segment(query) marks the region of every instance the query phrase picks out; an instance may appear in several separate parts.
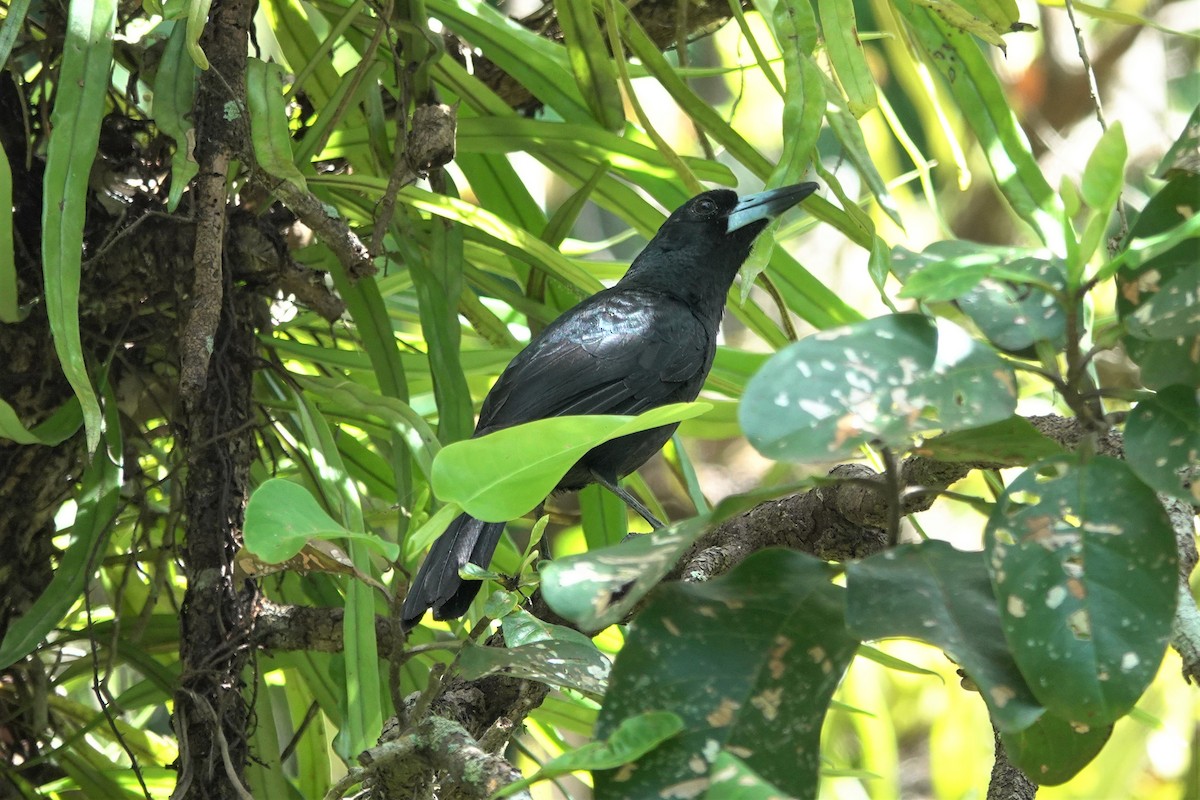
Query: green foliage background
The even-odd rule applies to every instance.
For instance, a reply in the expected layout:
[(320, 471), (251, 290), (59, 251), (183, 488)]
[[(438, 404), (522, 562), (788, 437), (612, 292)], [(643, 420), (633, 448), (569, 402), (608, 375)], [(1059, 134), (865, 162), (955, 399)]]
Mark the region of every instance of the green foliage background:
[[(648, 677), (668, 665), (687, 693), (725, 692), (745, 698), (719, 764), (800, 796), (819, 787), (820, 797), (982, 797), (993, 751), (987, 708), (938, 650), (905, 639), (858, 649), (857, 640), (904, 636), (934, 641), (988, 691), (996, 663), (1010, 664), (1032, 718), (992, 707), (1018, 764), (1040, 763), (1063, 785), (1041, 790), (1046, 798), (1198, 798), (1197, 698), (1167, 642), (1176, 598), (1173, 538), (1152, 491), (1196, 503), (1175, 472), (1197, 459), (1196, 283), (1196, 179), (1197, 33), (1163, 24), (1150, 6), (1072, 4), (1090, 47), (1106, 53), (1133, 30), (1165, 62), (1189, 65), (1168, 81), (1133, 80), (1108, 67), (1106, 86), (1132, 81), (1165, 131), (1157, 144), (1141, 146), (1137, 103), (1114, 102), (1103, 133), (1089, 108), (1055, 128), (1038, 117), (1083, 91), (1038, 95), (1076, 55), (1032, 26), (1062, 31), (1061, 3), (781, 0), (729, 7), (721, 29), (669, 53), (631, 9), (614, 1), (553, 3), (561, 35), (547, 38), (478, 0), (261, 0), (245, 108), (255, 163), (238, 173), (229, 195), (251, 212), (254, 172), (313, 196), (369, 243), (378, 274), (354, 281), (325, 240), (299, 229), (288, 253), (301, 267), (328, 274), (346, 312), (333, 322), (284, 293), (258, 339), (267, 368), (256, 375), (258, 459), (239, 563), (274, 603), (346, 608), (343, 652), (258, 652), (246, 680), (255, 707), (247, 785), (255, 798), (321, 797), (379, 734), (397, 699), (427, 690), (434, 667), (532, 677), (560, 687), (530, 714), (509, 755), (526, 772), (578, 777), (536, 785), (535, 796), (586, 796), (594, 768), (597, 796), (624, 797), (621, 765), (639, 757), (651, 784), (683, 774), (704, 710), (674, 707), (686, 724), (640, 717)], [(514, 481), (538, 502), (537, 479), (508, 448), (437, 461), (471, 433), (477, 403), (530, 333), (614, 278), (672, 208), (709, 185), (748, 191), (812, 178), (825, 188), (764, 238), (731, 295), (724, 342), (704, 396), (659, 465), (627, 481), (658, 515), (680, 522), (668, 535), (636, 543), (636, 563), (666, 570), (705, 526), (765, 497), (813, 485), (824, 470), (793, 465), (864, 459), (876, 466), (925, 446), (940, 459), (983, 464), (915, 522), (917, 534), (1026, 565), (1045, 555), (1005, 513), (1052, 514), (1038, 502), (1056, 490), (1081, 501), (1056, 522), (1070, 529), (1083, 507), (1128, 536), (1089, 559), (1089, 594), (1116, 593), (1089, 613), (1137, 618), (1137, 633), (1070, 673), (1036, 659), (1062, 618), (1026, 628), (1004, 595), (1005, 571), (931, 542), (902, 549), (902, 571), (864, 560), (845, 574), (795, 554), (759, 553), (721, 582), (660, 590), (632, 634), (607, 626), (593, 639), (509, 613), (531, 585), (541, 523), (517, 518), (490, 571), (508, 590), (484, 594), (467, 621), (418, 627), (394, 673), (378, 655), (375, 626), (454, 510), (455, 489), (512, 501)], [(24, 419), (0, 397), (0, 437), (33, 448), (84, 435), (93, 458), (56, 516), (59, 557), (51, 588), (11, 624), (0, 648), (2, 708), (40, 703), (43, 773), (7, 753), (11, 787), (27, 796), (170, 796), (178, 747), (167, 716), (180, 672), (177, 614), (188, 581), (174, 554), (183, 487), (167, 409), (119, 415), (119, 392), (80, 338), (81, 259), (89, 174), (105, 114), (145, 118), (174, 144), (169, 181), (137, 187), (175, 214), (196, 164), (186, 156), (207, 2), (69, 3), (62, 61), (42, 61), (48, 9), (20, 0), (0, 4), (0, 60), (54, 116), (33, 147), (46, 166), (42, 263), (45, 306), (61, 365), (77, 397), (48, 419)], [(555, 510), (548, 533), (556, 554), (595, 553), (543, 572), (549, 601), (568, 618), (602, 592), (562, 577), (582, 565), (609, 578), (625, 567), (608, 551), (636, 522), (600, 490)], [(779, 730), (754, 728), (747, 709), (767, 691), (730, 652), (762, 658), (779, 635), (828, 649), (812, 676), (788, 660), (789, 692), (780, 706), (821, 749), (762, 755)], [(397, 186), (413, 102), (433, 95), (457, 111), (456, 159), (443, 171)], [(1015, 422), (1012, 414), (1059, 413), (1100, 432), (1104, 413), (1129, 411), (1125, 462), (1070, 455)], [(22, 320), (11, 215), (0, 202), (0, 322)], [(616, 435), (615, 424), (561, 420), (530, 439), (534, 445)], [(508, 653), (461, 642), (482, 616), (504, 616)], [(705, 622), (705, 611), (767, 586), (760, 613)], [(806, 391), (835, 410), (780, 412), (776, 397)], [(1107, 684), (1096, 669), (1135, 651), (1142, 668)], [(946, 614), (938, 639), (896, 622), (896, 617)], [(964, 609), (962, 600), (993, 585), (1009, 606)], [(945, 592), (940, 602), (908, 604), (923, 579)], [(674, 625), (706, 634), (665, 653)], [(795, 364), (829, 363), (818, 378), (795, 382)], [(865, 369), (839, 359), (838, 346), (872, 354)], [(485, 60), (510, 78), (488, 84), (471, 59)], [(1057, 477), (1014, 470), (1044, 458)], [(850, 398), (856, 373), (875, 401)], [(0, 152), (0, 200), (13, 187)], [(1116, 723), (1109, 740), (1078, 728)], [(1011, 645), (988, 652), (982, 629)], [(898, 386), (912, 401), (877, 402)]]

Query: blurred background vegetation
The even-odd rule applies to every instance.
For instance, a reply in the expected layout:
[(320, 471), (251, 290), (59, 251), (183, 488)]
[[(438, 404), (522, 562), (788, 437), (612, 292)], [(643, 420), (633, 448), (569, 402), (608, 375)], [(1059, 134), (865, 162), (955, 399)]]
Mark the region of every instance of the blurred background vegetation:
[[(399, 595), (432, 533), (413, 536), (437, 509), (421, 459), (471, 432), (474, 410), (501, 368), (534, 331), (582, 296), (616, 279), (668, 212), (703, 186), (732, 185), (741, 193), (802, 178), (820, 181), (827, 201), (787, 217), (755, 259), (779, 297), (750, 282), (727, 316), (722, 350), (706, 395), (715, 404), (631, 483), (655, 510), (677, 520), (733, 494), (814, 474), (764, 459), (744, 442), (734, 409), (748, 376), (790, 337), (884, 313), (900, 286), (871, 281), (881, 252), (949, 239), (1034, 247), (1039, 237), (997, 187), (1015, 154), (980, 138), (980, 118), (1016, 119), (1047, 185), (1078, 180), (1102, 132), (1088, 84), (1094, 76), (1108, 122), (1121, 122), (1129, 149), (1122, 203), (1139, 209), (1161, 184), (1156, 168), (1200, 104), (1200, 5), (1194, 0), (1071, 3), (1078, 34), (1063, 3), (917, 2), (970, 21), (999, 92), (966, 106), (911, 35), (913, 7), (881, 0), (817, 3), (806, 15), (826, 28), (819, 42), (800, 5), (698, 3), (486, 4), (465, 0), (262, 0), (253, 7), (252, 56), (283, 69), (247, 68), (264, 101), (225, 181), (233, 207), (225, 291), (258, 298), (236, 313), (255, 323), (253, 417), (240, 421), (248, 489), (278, 475), (306, 486), (338, 523), (400, 545), (396, 570), (368, 548), (308, 549), (281, 567), (241, 551), (232, 559), (276, 604), (360, 609), (346, 636), (374, 649), (370, 615), (389, 616), (388, 602), (354, 572)], [(112, 49), (80, 36), (81, 2), (0, 1), (0, 112), (11, 214), (0, 208), (0, 311), (4, 312), (0, 462), (0, 588), (4, 662), (0, 677), (0, 795), (32, 797), (169, 797), (176, 786), (180, 743), (170, 716), (198, 663), (185, 663), (179, 617), (191, 590), (183, 547), (189, 451), (178, 389), (184, 298), (193, 291), (189, 231), (196, 214), (187, 154), (201, 119), (195, 65), (208, 2), (94, 3), (95, 15), (114, 15)], [(457, 623), (419, 628), (397, 673), (360, 651), (253, 640), (231, 672), (245, 680), (248, 788), (255, 798), (322, 797), (391, 714), (393, 701), (425, 687)], [(983, 798), (993, 750), (986, 709), (939, 650), (907, 641), (879, 646), (923, 673), (855, 660), (825, 724), (821, 798)], [(1169, 650), (1158, 679), (1091, 766), (1041, 798), (1173, 800), (1200, 798), (1200, 694), (1179, 682), (1180, 659)], [(590, 737), (598, 704), (577, 691), (556, 690), (531, 713), (508, 755), (526, 772)], [(551, 501), (549, 537), (558, 556), (619, 539), (629, 526), (620, 507), (595, 491)], [(358, 280), (311, 218), (273, 202), (270, 186), (288, 179), (360, 234), (378, 272)], [(406, 161), (404, 132), (415, 106), (435, 101), (458, 111), (457, 155), (442, 167)], [(964, 503), (942, 502), (911, 520), (922, 534), (977, 549), (985, 519)], [(584, 34), (563, 34), (563, 13), (597, 10), (595, 35), (622, 42), (629, 55), (582, 71)], [(70, 259), (45, 267), (55, 205), (82, 232), (82, 286), (72, 287)], [(68, 123), (65, 40), (94, 50)], [(55, 365), (73, 359), (89, 368), (105, 426)], [(72, 352), (50, 310), (56, 281), (84, 333)], [(1105, 386), (1137, 386), (1131, 363), (1116, 351), (1097, 360)], [(1023, 384), (1020, 414), (1063, 412), (1048, 386)], [(530, 520), (516, 521), (493, 569), (515, 573)], [(586, 773), (533, 787), (537, 797), (590, 797)], [(1115, 317), (1112, 285), (1092, 292), (1096, 321)], [(596, 638), (603, 652), (619, 654), (623, 634), (613, 627)], [(50, 125), (78, 136), (56, 154)], [(983, 478), (972, 476), (958, 491), (985, 496)], [(102, 448), (88, 468), (86, 425)], [(857, 51), (832, 63), (828, 42)]]

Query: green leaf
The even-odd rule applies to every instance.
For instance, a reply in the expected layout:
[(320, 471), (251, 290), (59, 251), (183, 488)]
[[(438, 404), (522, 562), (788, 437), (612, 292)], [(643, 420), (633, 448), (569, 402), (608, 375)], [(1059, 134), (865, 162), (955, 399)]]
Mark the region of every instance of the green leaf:
[(1157, 491), (1174, 496), (1189, 503), (1200, 503), (1200, 482), (1185, 473), (1200, 462), (1200, 406), (1195, 389), (1175, 384), (1160, 390), (1155, 396), (1142, 401), (1131, 411), (1125, 427), (1125, 450), (1127, 464), (1143, 481)]
[[(1147, 292), (1141, 300), (1136, 311), (1125, 319), (1127, 329), (1131, 337), (1143, 340), (1190, 340), (1200, 335), (1200, 260), (1173, 271), (1169, 279), (1160, 281), (1143, 280), (1140, 284)], [(1200, 248), (1192, 248), (1198, 251), (1200, 256)], [(1143, 279), (1151, 277), (1143, 274)]]
[(1030, 727), (1018, 732), (1002, 732), (1001, 735), (1009, 760), (1027, 775), (1033, 777), (1039, 785), (1059, 785), (1069, 780), (1094, 759), (1112, 734), (1112, 725), (1093, 727), (1078, 725), (1054, 714), (1047, 713)]
[(504, 617), (502, 623), (506, 648), (481, 646), (468, 642), (459, 655), (457, 663), (459, 670), (466, 679), (473, 680), (492, 674), (501, 674), (536, 681), (557, 687), (568, 687), (590, 694), (601, 695), (605, 692), (612, 664), (588, 637), (572, 629), (547, 623), (524, 611), (518, 610)]
[(246, 81), (246, 100), (249, 112), (251, 141), (257, 166), (272, 176), (289, 182), (302, 191), (307, 191), (306, 180), (295, 164), (283, 95), (283, 68), (276, 64), (268, 64), (256, 58), (250, 57), (247, 62)]
[(835, 572), (829, 565), (795, 551), (769, 550), (754, 554), (726, 576), (704, 583), (662, 585), (637, 619), (617, 660), (597, 726), (598, 736), (609, 736), (623, 720), (651, 710), (676, 712), (684, 721), (683, 731), (623, 769), (599, 771), (595, 776), (597, 799), (664, 796), (668, 787), (706, 777), (722, 748), (742, 755), (748, 767), (793, 797), (816, 797), (821, 725), (833, 692), (856, 649), (858, 642), (846, 634), (843, 622), (843, 590), (829, 582)]
[(1060, 202), (1031, 153), (1028, 141), (1011, 108), (1002, 85), (974, 38), (940, 17), (937, 13), (909, 0), (895, 0), (893, 5), (908, 23), (915, 39), (926, 53), (925, 62), (946, 80), (966, 122), (975, 133), (997, 183), (1015, 212), (1031, 226), (1045, 245), (1060, 253), (1064, 248), (1060, 223), (1061, 211)]
[(1059, 261), (1027, 257), (1009, 261), (1002, 273), (1011, 277), (1028, 276), (1023, 280), (1014, 281), (987, 277), (957, 299), (959, 308), (972, 319), (989, 341), (1002, 350), (1012, 353), (1022, 353), (1039, 342), (1047, 342), (1060, 349), (1066, 341), (1066, 313), (1056, 294), (1045, 287), (1065, 291), (1067, 279), (1063, 265)]
[(56, 82), (44, 180), (43, 203), (42, 258), (46, 309), (57, 355), (81, 407), (89, 452), (94, 452), (100, 440), (101, 410), (89, 377), (80, 336), (79, 303), (83, 233), (90, 170), (95, 159), (109, 82), (117, 4), (114, 0), (98, 0), (92, 3), (72, 3), (69, 7), (62, 63)]
[[(429, 366), (438, 413), (438, 429), (440, 441), (447, 443), (469, 438), (475, 428), (471, 395), (461, 362), (461, 327), (458, 310), (458, 299), (463, 290), (463, 226), (441, 218), (435, 218), (429, 221), (430, 243), (427, 257), (409, 241), (408, 231), (398, 231), (397, 240), (415, 287), (419, 308), (422, 335), (426, 341)], [(447, 196), (456, 195), (450, 176), (443, 175)]]
[[(0, 27), (0, 64), (7, 64), (14, 44), (24, 24), (26, 16), (31, 4), (31, 0), (12, 0), (8, 5), (4, 22)], [(11, 205), (3, 207), (11, 210)]]
[(849, 631), (859, 638), (871, 640), (903, 636), (935, 644), (964, 669), (968, 677), (978, 686), (995, 723), (1002, 731), (1019, 731), (1031, 725), (1046, 710), (1038, 703), (1005, 645), (997, 605), (981, 553), (959, 551), (943, 541), (929, 540), (917, 545), (903, 545), (847, 566), (846, 620)]
[(1024, 466), (1041, 459), (1064, 454), (1064, 450), (1059, 444), (1042, 434), (1023, 417), (1013, 416), (1006, 420), (967, 430), (943, 434), (927, 439), (914, 449), (914, 453), (941, 461), (950, 462), (985, 463), (1001, 466)]
[(72, 397), (60, 407), (47, 419), (30, 430), (25, 427), (12, 407), (0, 398), (0, 438), (6, 438), (21, 444), (41, 444), (51, 446), (57, 445), (74, 435), (82, 423), (82, 417), (78, 398)]
[(1166, 647), (1176, 603), (1177, 555), (1172, 527), (1153, 491), (1139, 480), (1123, 462), (1099, 456), (1085, 462), (1074, 457), (1060, 457), (1036, 464), (1013, 481), (994, 509), (984, 534), (987, 560), (1010, 650), (1039, 702), (1059, 716), (1088, 728), (1103, 726), (1128, 713), (1156, 673)]
[[(1200, 289), (1200, 240), (1192, 234), (1132, 267), (1122, 267), (1116, 274), (1118, 290), (1116, 306), (1119, 317), (1130, 324), (1131, 333), (1122, 340), (1131, 359), (1141, 367), (1141, 378), (1146, 387), (1156, 389), (1176, 384), (1200, 387), (1200, 324), (1196, 315), (1200, 304), (1188, 300), (1189, 293), (1194, 298)], [(1170, 180), (1148, 203), (1133, 226), (1126, 252), (1134, 250), (1140, 240), (1148, 240), (1194, 224), (1200, 217), (1200, 175), (1184, 175)], [(1151, 308), (1149, 313), (1167, 315), (1161, 322), (1141, 309)]]
[(539, 420), (490, 433), (485, 436), (451, 444), (440, 451), (433, 463), (432, 482), (435, 494), (444, 501), (457, 503), (469, 514), (484, 521), (499, 522), (517, 518), (534, 508), (550, 494), (563, 476), (583, 455), (599, 444), (628, 434), (664, 426), (697, 416), (711, 408), (708, 403), (662, 405), (636, 417), (612, 416), (567, 416)]
[[(20, 321), (19, 297), (14, 250), (13, 208), (12, 191), (13, 187), (11, 170), (4, 148), (0, 142), (0, 323), (15, 323)], [(10, 18), (7, 26), (12, 26), (13, 22)], [(0, 426), (0, 436), (4, 429)], [(5, 26), (4, 33), (9, 29)]]
[(510, 796), (537, 782), (582, 770), (595, 770), (615, 768), (641, 757), (683, 730), (683, 721), (674, 713), (662, 711), (650, 711), (623, 720), (610, 737), (604, 740), (590, 742), (574, 750), (565, 752), (545, 763), (534, 775), (503, 787), (491, 797), (498, 798)]
[(1120, 121), (1115, 121), (1100, 138), (1086, 164), (1080, 187), (1082, 198), (1091, 208), (1106, 217), (1111, 213), (1124, 184), (1124, 169), (1128, 151), (1122, 127)]
[(1013, 247), (990, 245), (962, 240), (943, 240), (931, 244), (918, 254), (899, 245), (892, 250), (892, 269), (905, 286), (899, 296), (918, 299), (931, 303), (955, 300), (979, 284), (984, 278), (1005, 275), (1006, 264), (1023, 257), (1036, 257), (1035, 251)]
[(875, 441), (890, 446), (906, 446), (911, 436), (929, 429), (955, 430), (974, 427), (1009, 418), (1015, 409), (1016, 385), (1010, 367), (955, 325), (913, 314), (897, 314), (816, 334), (777, 353), (748, 384), (739, 409), (739, 420), (752, 445), (767, 457), (803, 461), (827, 461), (847, 457), (864, 443)]
[[(955, 2), (951, 0), (916, 0), (917, 4), (925, 7), (938, 15), (939, 19), (963, 32), (977, 36), (984, 41), (997, 47), (1006, 52), (1006, 46), (1000, 34), (1011, 31), (1009, 26), (999, 27), (994, 23), (981, 19), (974, 13), (976, 4), (970, 0), (966, 2)], [(1015, 21), (1016, 15), (1014, 6), (1011, 18)], [(1007, 18), (1009, 14), (1003, 14), (1002, 19)]]
[(557, 613), (584, 631), (597, 631), (623, 620), (634, 607), (677, 563), (686, 550), (713, 521), (707, 514), (668, 526), (603, 549), (556, 559), (540, 566), (541, 590), (549, 606)]
[[(831, 130), (878, 204), (879, 208), (899, 226), (903, 228), (903, 222), (886, 182), (880, 174), (859, 122), (832, 80), (822, 72), (818, 72), (826, 89), (825, 116)], [(845, 203), (846, 212), (852, 220), (860, 215), (869, 220), (853, 203)], [(864, 245), (852, 236), (852, 240)]]
[(578, 492), (582, 528), (589, 553), (619, 542), (629, 533), (629, 509), (619, 497), (596, 484), (592, 484)]
[(708, 790), (705, 795), (705, 800), (778, 800), (785, 795), (780, 789), (765, 780), (747, 765), (746, 761), (723, 748), (712, 765)]
[(270, 479), (261, 484), (252, 494), (247, 504), (244, 525), (244, 542), (247, 550), (267, 563), (281, 563), (295, 556), (310, 539), (347, 539), (361, 542), (392, 561), (399, 556), (399, 546), (373, 535), (349, 531), (327, 514), (313, 496), (303, 487), (284, 479)]
[(185, 48), (187, 28), (176, 23), (166, 44), (154, 83), (153, 103), (154, 123), (160, 131), (174, 140), (175, 146), (171, 161), (171, 184), (167, 210), (174, 213), (188, 184), (198, 171), (199, 167), (194, 156), (195, 128), (190, 119), (198, 80), (196, 64)]
[(570, 66), (581, 94), (587, 103), (595, 119), (607, 131), (621, 131), (625, 125), (624, 103), (619, 87), (616, 69), (610, 56), (605, 38), (600, 29), (592, 3), (587, 0), (556, 0), (554, 5), (561, 28)]
[(793, 184), (801, 180), (808, 166), (820, 131), (824, 108), (824, 77), (812, 56), (816, 33), (816, 24), (810, 2), (798, 0), (784, 0), (776, 4), (773, 15), (775, 33), (783, 59), (783, 70), (786, 83), (782, 124), (790, 135), (784, 137), (783, 148), (779, 161), (767, 182), (767, 186), (783, 186)]
[(874, 82), (867, 64), (863, 47), (859, 39), (853, 3), (836, 0), (818, 0), (818, 8), (821, 20), (821, 28), (828, 56), (846, 95), (849, 110), (856, 118), (860, 118), (877, 106)]
[(196, 66), (203, 70), (209, 69), (209, 62), (199, 42), (208, 18), (212, 0), (187, 0), (186, 39), (187, 49)]

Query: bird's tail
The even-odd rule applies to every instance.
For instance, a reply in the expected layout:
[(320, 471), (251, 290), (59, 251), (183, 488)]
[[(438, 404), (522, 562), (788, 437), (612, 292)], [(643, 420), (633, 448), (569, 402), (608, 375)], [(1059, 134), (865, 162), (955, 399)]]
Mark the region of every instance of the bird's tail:
[(458, 570), (468, 562), (487, 568), (504, 528), (504, 523), (488, 523), (465, 514), (458, 516), (435, 542), (408, 590), (402, 609), (402, 626), (407, 631), (419, 622), (426, 610), (432, 608), (435, 619), (441, 620), (459, 617), (466, 612), (481, 586), (481, 581), (461, 579)]

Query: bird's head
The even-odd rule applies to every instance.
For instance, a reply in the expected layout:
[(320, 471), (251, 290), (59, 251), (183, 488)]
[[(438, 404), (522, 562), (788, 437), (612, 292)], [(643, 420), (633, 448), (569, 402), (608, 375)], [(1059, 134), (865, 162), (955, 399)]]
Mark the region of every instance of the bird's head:
[(741, 253), (744, 258), (754, 240), (772, 219), (793, 206), (818, 189), (818, 183), (807, 182), (779, 188), (741, 197), (727, 189), (711, 190), (695, 196), (676, 210), (662, 226), (651, 244), (659, 250), (689, 250), (712, 254), (729, 250)]

